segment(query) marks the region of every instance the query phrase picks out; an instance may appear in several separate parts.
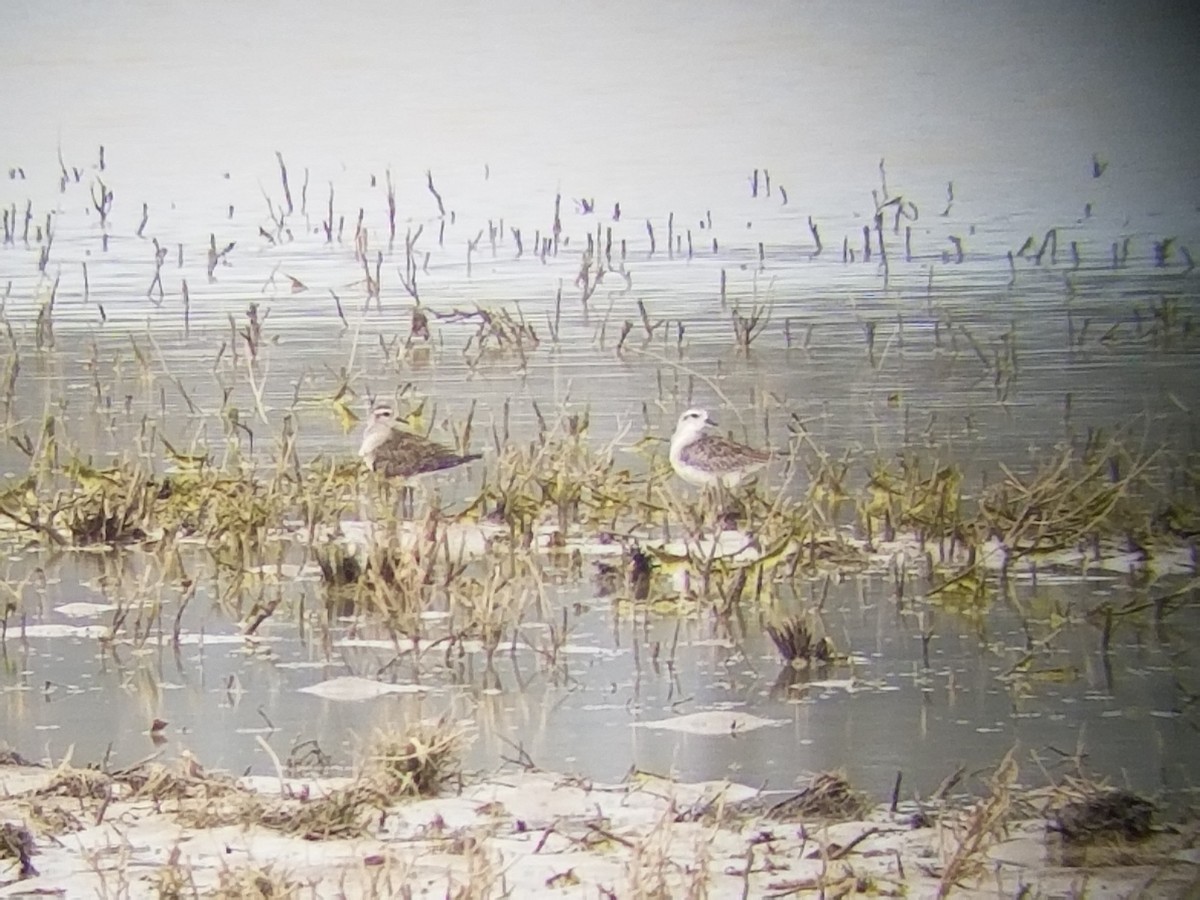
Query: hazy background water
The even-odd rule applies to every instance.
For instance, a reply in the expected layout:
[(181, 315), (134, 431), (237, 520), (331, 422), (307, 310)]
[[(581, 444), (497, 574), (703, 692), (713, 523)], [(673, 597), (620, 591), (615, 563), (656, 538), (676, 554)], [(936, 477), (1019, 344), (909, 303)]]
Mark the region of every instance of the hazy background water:
[[(216, 411), (225, 386), (248, 409), (246, 382), (211, 362), (252, 300), (268, 311), (268, 426), (258, 425), (264, 459), (298, 383), (309, 398), (333, 392), (337, 369), (354, 359), (361, 389), (387, 394), (409, 381), (446, 416), (462, 417), (474, 398), (487, 425), (511, 397), (517, 428), (533, 428), (531, 405), (592, 407), (594, 440), (668, 433), (680, 407), (699, 402), (743, 418), (749, 437), (765, 438), (749, 400), (771, 395), (773, 439), (794, 411), (822, 449), (926, 447), (982, 470), (1094, 427), (1138, 426), (1148, 443), (1195, 451), (1196, 347), (1141, 340), (1136, 325), (1167, 301), (1194, 315), (1195, 287), (1178, 248), (1198, 247), (1200, 76), (1193, 65), (1200, 20), (1188, 3), (921, 4), (715, 3), (540, 7), (514, 4), (203, 5), (5, 4), (0, 10), (0, 208), (55, 223), (48, 269), (39, 272), (37, 240), (0, 247), (4, 313), (22, 343), (23, 390), (9, 432), (35, 431), (43, 413), (66, 397), (72, 436), (99, 455), (126, 447), (146, 414), (175, 442), (222, 442)], [(586, 663), (582, 685), (508, 686), (479, 708), (497, 724), (478, 759), (486, 766), (506, 750), (494, 734), (532, 742), (537, 763), (616, 777), (631, 763), (701, 774), (782, 781), (841, 761), (879, 792), (901, 767), (926, 790), (958, 759), (992, 761), (1018, 738), (1035, 745), (1068, 743), (1080, 730), (1104, 772), (1151, 757), (1129, 777), (1151, 787), (1192, 783), (1191, 725), (1180, 719), (1179, 649), (1196, 645), (1196, 621), (1153, 641), (1131, 631), (1118, 685), (1106, 685), (1088, 634), (1066, 653), (1086, 676), (1030, 712), (991, 681), (1005, 663), (951, 620), (935, 677), (919, 671), (919, 639), (894, 627), (881, 583), (839, 594), (839, 625), (853, 648), (873, 647), (869, 674), (888, 689), (783, 708), (765, 696), (774, 670), (762, 640), (741, 653), (707, 647), (708, 625), (696, 625), (678, 677), (636, 678), (628, 648), (600, 605), (579, 637), (621, 653)], [(414, 700), (341, 707), (293, 693), (342, 667), (292, 668), (217, 650), (110, 669), (88, 638), (71, 647), (28, 645), (9, 658), (1, 734), (33, 752), (140, 755), (148, 716), (168, 717), (203, 761), (234, 767), (265, 762), (247, 732), (268, 717), (287, 732), (317, 731), (335, 748), (380, 719), (414, 714)], [(545, 338), (558, 290), (564, 295), (560, 343), (541, 347), (525, 368), (506, 358), (469, 368), (460, 354), (471, 327), (441, 325), (428, 364), (391, 362), (377, 342), (407, 334), (410, 301), (398, 281), (405, 232), (423, 226), (421, 300), (433, 310), (519, 304)], [(742, 739), (669, 739), (627, 727), (633, 708), (666, 714), (681, 694), (790, 718), (793, 727)], [(910, 260), (889, 230), (889, 267), (860, 258), (886, 159), (887, 189), (917, 205)], [(573, 285), (583, 244), (599, 225), (626, 242), (630, 289), (610, 280), (583, 310)], [(939, 341), (959, 328), (993, 348), (1010, 329), (1021, 350), (1021, 377), (1002, 404), (986, 366)], [(30, 621), (56, 621), (55, 604), (97, 597), (84, 563), (40, 560), (52, 578)], [(721, 275), (732, 303), (770, 302), (772, 323), (749, 357), (734, 353)], [(636, 303), (686, 327), (685, 349), (661, 338), (612, 354), (620, 321), (639, 321)], [(373, 252), (385, 253), (381, 300), (366, 307), (351, 235), (361, 207)], [(298, 412), (302, 453), (343, 452), (353, 444), (325, 411)], [(296, 207), (290, 242), (261, 237), (283, 198), (276, 152), (286, 159)], [(55, 351), (32, 352), (33, 321), (57, 277)], [(1015, 279), (1005, 255), (1058, 228), (1056, 263), (1018, 260)], [(564, 246), (539, 260), (532, 235), (548, 235), (561, 194)], [(100, 180), (115, 193), (107, 247), (90, 196)], [(154, 237), (168, 250), (161, 303), (149, 300)], [(386, 178), (396, 185), (399, 250), (386, 247)], [(332, 189), (346, 237), (329, 243), (320, 229)], [(210, 283), (205, 258), (210, 239), (237, 245)], [(96, 357), (114, 413), (97, 416), (90, 371)], [(671, 255), (665, 240), (672, 212), (676, 235), (691, 231), (696, 253)], [(281, 661), (307, 662), (310, 651), (282, 626)], [(167, 375), (178, 377), (209, 415), (187, 415)], [(1076, 601), (1132, 588), (1116, 578), (1069, 595)], [(1169, 266), (1154, 267), (1153, 243), (1175, 238)], [(992, 628), (1016, 647), (1015, 622), (999, 611)], [(770, 171), (772, 193), (750, 194), (753, 170)], [(148, 384), (134, 358), (135, 344), (155, 359)], [(22, 457), (6, 439), (1, 468), (18, 472)], [(454, 216), (439, 219), (427, 170)], [(1111, 268), (1112, 245), (1129, 241), (1127, 265)], [(81, 177), (60, 189), (60, 158)], [(865, 325), (877, 327), (877, 355), (866, 353)], [(212, 611), (211, 628), (236, 630), (223, 611)], [(809, 218), (819, 226), (825, 250), (815, 257)], [(1095, 337), (1115, 325), (1121, 340), (1100, 346)], [(349, 325), (339, 320), (330, 291), (343, 298)], [(230, 673), (256, 702), (228, 692)], [(41, 696), (31, 690), (45, 682), (71, 687)], [(527, 251), (518, 259), (512, 228), (521, 228)], [(485, 232), (468, 270), (467, 243)], [(12, 559), (10, 577), (26, 574), (27, 560)], [(486, 230), (504, 222), (494, 251)], [(286, 275), (310, 288), (293, 296)]]

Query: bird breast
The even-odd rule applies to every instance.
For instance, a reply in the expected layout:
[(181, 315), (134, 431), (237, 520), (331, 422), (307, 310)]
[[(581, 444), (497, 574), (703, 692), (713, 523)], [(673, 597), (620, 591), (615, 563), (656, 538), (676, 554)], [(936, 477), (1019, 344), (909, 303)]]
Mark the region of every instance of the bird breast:
[(393, 430), (390, 426), (378, 423), (374, 423), (365, 430), (359, 454), (368, 464), (372, 463), (376, 451), (387, 441)]

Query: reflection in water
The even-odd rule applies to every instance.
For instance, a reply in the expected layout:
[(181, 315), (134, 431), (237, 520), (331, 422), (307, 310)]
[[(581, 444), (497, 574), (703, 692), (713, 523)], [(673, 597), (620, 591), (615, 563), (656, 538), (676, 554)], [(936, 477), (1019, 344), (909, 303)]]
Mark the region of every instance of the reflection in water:
[[(75, 557), (51, 565), (43, 607), (32, 601), (7, 627), (4, 732), (10, 741), (57, 758), (73, 747), (77, 759), (133, 760), (151, 752), (149, 728), (156, 717), (167, 721), (168, 754), (187, 748), (210, 765), (240, 770), (267, 764), (254, 740), (262, 734), (285, 759), (291, 745), (311, 739), (343, 766), (370, 729), (454, 710), (474, 720), (479, 733), (471, 763), (487, 768), (520, 750), (539, 765), (579, 771), (597, 778), (618, 778), (631, 766), (695, 778), (727, 776), (749, 782), (788, 785), (807, 772), (845, 766), (857, 784), (883, 795), (899, 770), (910, 788), (927, 794), (960, 763), (983, 764), (1017, 743), (1053, 770), (1080, 752), (1093, 772), (1120, 773), (1134, 786), (1153, 790), (1184, 785), (1193, 764), (1184, 733), (1189, 727), (1182, 684), (1194, 673), (1197, 621), (1193, 609), (1158, 623), (1117, 625), (1104, 655), (1098, 652), (1101, 628), (1069, 611), (1095, 608), (1098, 597), (1137, 603), (1149, 590), (1118, 576), (1015, 584), (1008, 605), (996, 605), (976, 623), (927, 603), (897, 605), (883, 579), (872, 575), (826, 584), (820, 618), (836, 644), (852, 652), (850, 664), (815, 669), (781, 683), (778, 657), (750, 609), (747, 622), (649, 616), (592, 599), (586, 585), (568, 583), (549, 597), (544, 621), (532, 620), (487, 663), (477, 650), (434, 645), (414, 651), (360, 620), (313, 628), (316, 620), (297, 618), (318, 602), (314, 585), (295, 581), (285, 590), (289, 605), (248, 641), (236, 637), (235, 610), (222, 610), (206, 587), (188, 605), (179, 647), (164, 632), (178, 609), (171, 591), (135, 602), (151, 563), (140, 554), (125, 555), (123, 568), (90, 578)], [(122, 594), (127, 615), (121, 641), (21, 636), (43, 623), (81, 621), (58, 611), (67, 602), (114, 600)], [(787, 725), (728, 735), (663, 734), (629, 727), (639, 721), (725, 707)], [(297, 690), (348, 673), (413, 687), (395, 695), (357, 703), (320, 699)], [(1035, 668), (1020, 664), (1030, 646), (1021, 615), (1054, 615), (1057, 610), (1079, 624), (1055, 628)], [(566, 621), (570, 642), (551, 656), (551, 627)], [(112, 623), (112, 611), (81, 619)]]

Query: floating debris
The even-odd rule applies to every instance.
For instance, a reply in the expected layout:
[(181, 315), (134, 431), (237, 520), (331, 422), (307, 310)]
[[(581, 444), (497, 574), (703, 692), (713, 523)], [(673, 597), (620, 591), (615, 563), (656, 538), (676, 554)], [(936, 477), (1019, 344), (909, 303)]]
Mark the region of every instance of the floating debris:
[(657, 720), (647, 720), (632, 722), (630, 726), (651, 729), (673, 731), (689, 734), (702, 735), (732, 735), (751, 731), (766, 727), (778, 727), (785, 724), (784, 720), (768, 719), (747, 713), (739, 713), (723, 710), (711, 710)]

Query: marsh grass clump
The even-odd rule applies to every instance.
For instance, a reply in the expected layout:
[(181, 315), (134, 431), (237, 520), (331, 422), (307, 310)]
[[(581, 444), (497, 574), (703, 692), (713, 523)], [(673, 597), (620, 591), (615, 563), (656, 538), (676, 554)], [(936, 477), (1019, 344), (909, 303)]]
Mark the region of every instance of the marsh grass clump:
[(487, 356), (518, 355), (523, 361), (527, 353), (537, 349), (540, 342), (535, 330), (519, 313), (515, 316), (506, 309), (477, 307), (474, 311), (454, 310), (448, 313), (429, 312), (438, 320), (449, 323), (470, 321), (476, 323), (476, 331), (470, 338), (462, 351), (470, 366), (475, 366)]
[(201, 536), (210, 547), (225, 544), (236, 545), (261, 535), (262, 530), (275, 523), (282, 517), (287, 498), (280, 491), (258, 481), (251, 471), (205, 469), (198, 472), (187, 472), (167, 475), (158, 485), (158, 518), (164, 527), (189, 535)]
[(948, 534), (957, 525), (960, 509), (962, 473), (956, 466), (929, 464), (907, 454), (895, 466), (876, 461), (872, 468), (866, 487), (866, 499), (859, 512), (860, 518), (870, 535), (879, 535), (886, 541), (894, 540), (896, 530), (911, 530), (930, 537)]
[(141, 457), (120, 456), (104, 469), (68, 446), (65, 435), (56, 433), (36, 445), (31, 439), (16, 442), (30, 457), (29, 473), (0, 489), (0, 516), (14, 527), (34, 533), (56, 545), (89, 546), (153, 542), (168, 533), (200, 539), (229, 563), (240, 564), (262, 552), (268, 533), (277, 532), (289, 516), (312, 529), (337, 522), (355, 502), (361, 466), (318, 457), (303, 466), (285, 446), (285, 456), (274, 468), (250, 466), (233, 456), (223, 468), (212, 465), (208, 454), (196, 455), (179, 452), (163, 439), (167, 457), (163, 474)]
[(452, 638), (461, 645), (462, 640), (476, 639), (480, 642), (488, 667), (507, 635), (515, 635), (528, 604), (543, 592), (540, 577), (524, 557), (515, 562), (495, 560), (483, 577), (460, 577), (447, 597), (451, 615), (448, 623)]
[(469, 733), (463, 725), (444, 717), (438, 720), (420, 721), (401, 731), (380, 731), (373, 736), (366, 751), (366, 760), (360, 777), (348, 787), (332, 791), (314, 799), (287, 799), (272, 803), (252, 794), (242, 810), (242, 819), (310, 840), (330, 840), (359, 837), (369, 834), (373, 824), (395, 800), (436, 796), (447, 783), (462, 777), (461, 764)]
[(388, 804), (388, 798), (370, 783), (358, 783), (313, 799), (305, 800), (286, 800), (276, 805), (264, 806), (255, 811), (254, 821), (273, 830), (301, 836), (307, 840), (333, 840), (363, 837), (370, 833), (372, 820), (381, 814)]
[[(193, 759), (182, 763), (178, 771), (154, 763), (112, 773), (62, 765), (47, 785), (29, 795), (39, 801), (33, 805), (36, 819), (54, 832), (71, 831), (85, 826), (60, 803), (56, 807), (50, 798), (60, 798), (80, 807), (81, 816), (100, 821), (112, 802), (151, 802), (156, 812), (170, 812), (181, 827), (201, 829), (256, 825), (318, 841), (370, 835), (373, 824), (395, 800), (432, 796), (446, 784), (462, 776), (461, 762), (470, 732), (462, 724), (445, 719), (419, 722), (402, 732), (381, 732), (373, 738), (361, 777), (346, 788), (333, 790), (310, 799), (307, 794), (280, 796), (260, 793), (238, 785), (229, 775), (205, 772)], [(176, 884), (176, 874), (167, 867), (161, 873), (165, 883)], [(20, 850), (19, 834), (13, 831), (13, 848)], [(0, 833), (0, 858), (3, 854), (5, 835)]]
[(393, 799), (436, 796), (446, 784), (461, 779), (463, 756), (471, 740), (471, 731), (462, 723), (443, 716), (435, 720), (423, 720), (412, 724), (403, 731), (392, 730), (376, 731), (367, 748), (364, 778), (384, 795)]
[(827, 665), (839, 658), (832, 641), (828, 636), (816, 636), (817, 629), (810, 626), (808, 619), (803, 616), (795, 615), (783, 619), (776, 623), (767, 623), (764, 629), (775, 645), (786, 665), (797, 669)]
[(38, 852), (33, 834), (27, 827), (11, 822), (0, 823), (0, 863), (6, 860), (15, 860), (18, 865), (17, 879), (33, 878), (39, 874), (32, 862), (32, 856)]
[(213, 472), (156, 478), (144, 466), (123, 460), (102, 471), (75, 457), (61, 470), (67, 484), (50, 493), (54, 485), (38, 479), (32, 485), (16, 485), (0, 498), (0, 510), (6, 517), (58, 543), (68, 543), (76, 546), (117, 545), (157, 540), (167, 530), (185, 534), (197, 534), (217, 543), (228, 533), (249, 533), (255, 526), (263, 527), (276, 511), (262, 507), (260, 492), (251, 476), (220, 476)]
[(779, 583), (810, 575), (820, 568), (863, 569), (869, 560), (865, 550), (839, 531), (819, 528), (809, 505), (793, 501), (782, 492), (769, 496), (756, 485), (739, 491), (738, 500), (743, 511), (744, 527), (732, 528), (722, 524), (714, 531), (705, 527), (710, 518), (704, 508), (691, 507), (668, 489), (660, 492), (669, 516), (664, 531), (673, 523), (683, 522), (685, 531), (680, 552), (677, 544), (645, 545), (661, 572), (671, 575), (689, 597), (711, 605), (718, 614), (728, 614), (743, 600), (769, 601)]
[(549, 519), (565, 534), (575, 526), (606, 527), (618, 519), (636, 520), (641, 507), (635, 494), (636, 482), (628, 469), (618, 467), (614, 459), (618, 438), (597, 450), (587, 442), (588, 414), (564, 416), (550, 428), (538, 412), (541, 423), (537, 440), (527, 445), (498, 446), (499, 457), (495, 475), (477, 500), (488, 512), (489, 518), (501, 518), (518, 534), (524, 534), (541, 521)]
[(607, 597), (611, 596), (626, 597), (635, 601), (645, 601), (650, 597), (652, 579), (656, 566), (653, 557), (642, 549), (635, 541), (629, 541), (624, 545), (620, 564), (615, 564), (601, 560), (595, 561), (592, 581), (597, 597)]
[(187, 770), (186, 766), (179, 772), (158, 764), (145, 764), (111, 773), (92, 768), (77, 768), (64, 763), (56, 771), (50, 782), (36, 792), (39, 797), (64, 797), (84, 801), (92, 800), (106, 803), (117, 797), (150, 800), (157, 806), (173, 802), (182, 806), (234, 796), (240, 792), (229, 776)]
[(1066, 799), (1054, 813), (1048, 827), (1050, 831), (1058, 833), (1067, 843), (1092, 843), (1112, 839), (1131, 841), (1140, 840), (1150, 835), (1155, 805), (1132, 791), (1094, 787), (1078, 795)]
[(798, 792), (766, 808), (765, 815), (774, 820), (799, 821), (822, 820), (839, 822), (854, 820), (863, 816), (872, 807), (869, 799), (863, 794), (853, 789), (844, 772), (835, 771), (814, 774), (806, 786)]
[(1105, 536), (1143, 534), (1150, 529), (1150, 512), (1140, 493), (1154, 456), (1133, 457), (1116, 443), (1101, 446), (1089, 445), (1081, 455), (1064, 445), (1032, 477), (1022, 478), (1004, 467), (1004, 480), (985, 489), (979, 501), (979, 519), (989, 533), (1013, 554), (1062, 549)]
[(76, 484), (75, 490), (57, 495), (52, 511), (43, 517), (65, 531), (73, 543), (80, 546), (139, 542), (147, 539), (154, 528), (154, 502), (157, 489), (143, 468), (126, 463), (102, 472), (74, 458), (66, 468), (66, 473)]
[(1154, 819), (1160, 808), (1149, 799), (1128, 789), (1114, 788), (1085, 774), (1075, 774), (1047, 788), (1035, 790), (1026, 804), (1029, 817), (1045, 817), (1050, 858), (1057, 864), (1073, 867), (1113, 867), (1126, 865), (1168, 867), (1177, 859), (1181, 848), (1194, 846), (1196, 827), (1172, 825), (1157, 826)]
[(186, 767), (177, 772), (160, 764), (147, 764), (115, 774), (114, 780), (125, 787), (133, 798), (151, 799), (157, 804), (174, 801), (208, 800), (232, 795), (239, 791), (232, 779), (222, 774), (189, 771)]
[(459, 585), (465, 564), (452, 558), (446, 544), (446, 534), (438, 511), (430, 510), (424, 521), (416, 523), (376, 522), (365, 544), (350, 545), (338, 540), (313, 546), (313, 554), (321, 571), (329, 608), (380, 617), (402, 633), (419, 634), (421, 612), (447, 599), (451, 585)]
[(286, 870), (268, 864), (260, 866), (246, 866), (223, 868), (218, 872), (217, 885), (208, 895), (233, 900), (270, 900), (277, 898), (297, 896), (305, 885), (302, 881), (289, 876)]
[(113, 789), (114, 779), (112, 775), (90, 768), (76, 768), (65, 764), (56, 771), (54, 776), (48, 784), (37, 792), (40, 797), (68, 797), (81, 800), (95, 799), (102, 800), (109, 798)]

